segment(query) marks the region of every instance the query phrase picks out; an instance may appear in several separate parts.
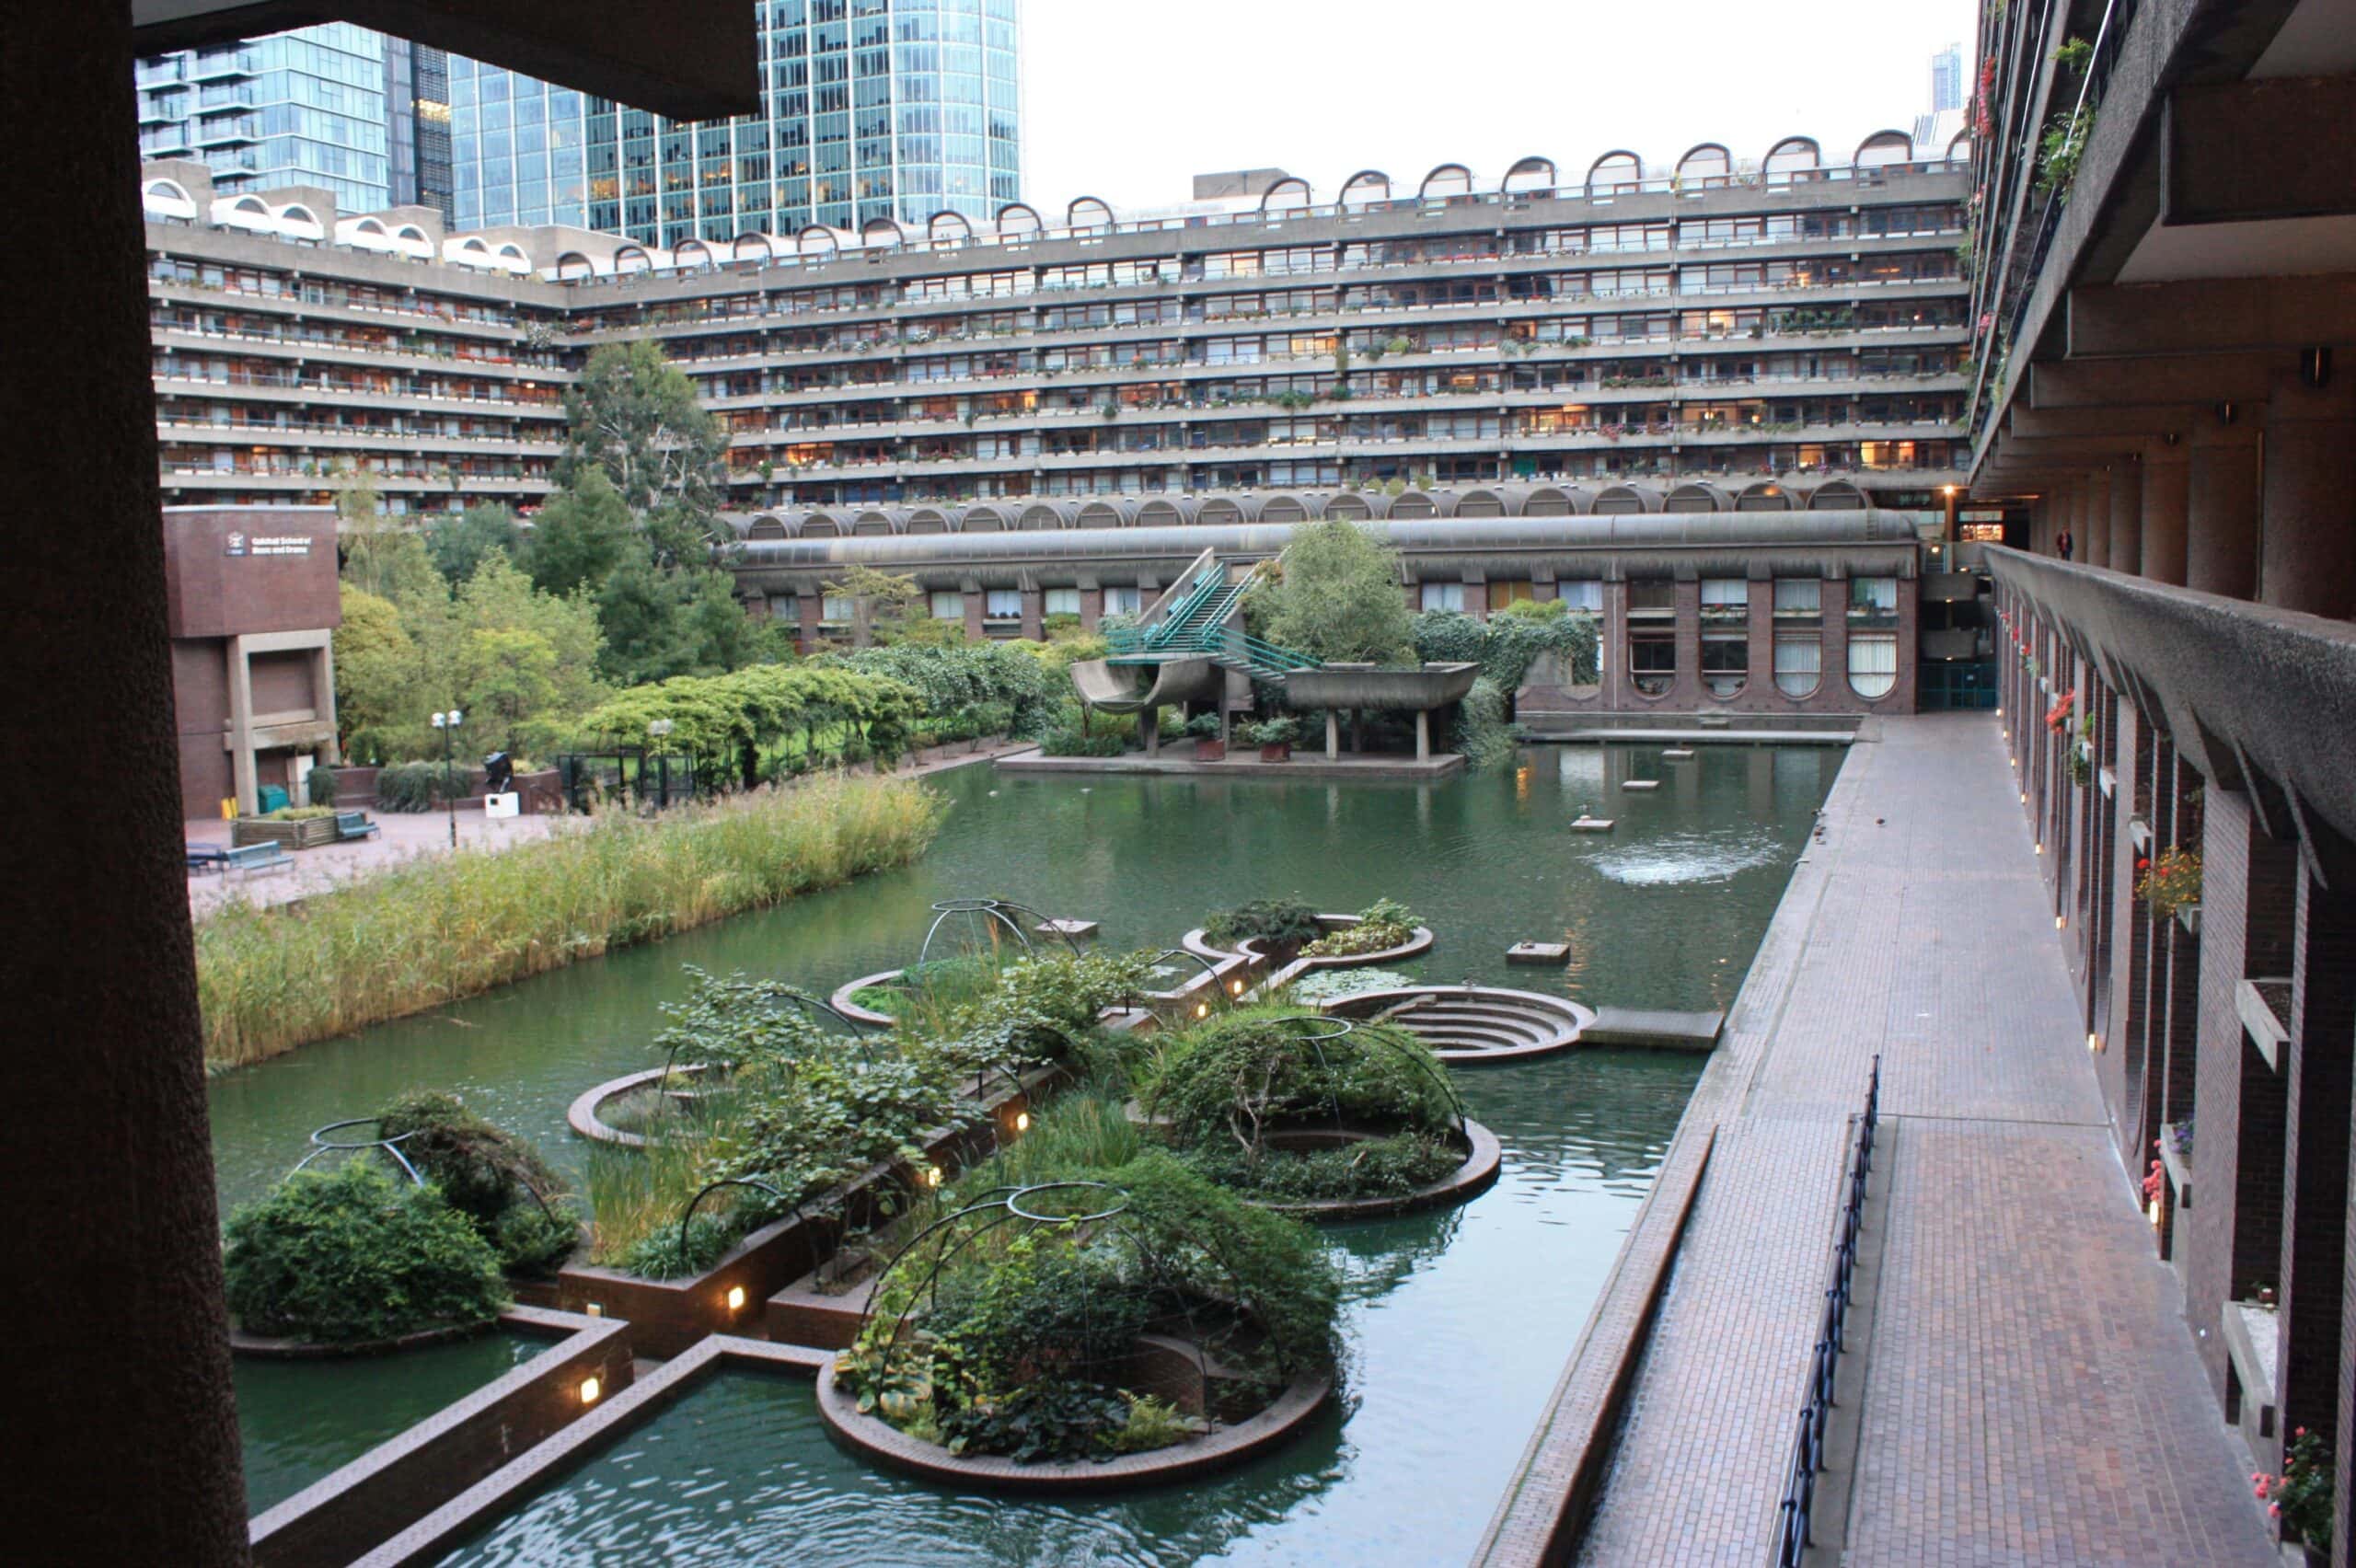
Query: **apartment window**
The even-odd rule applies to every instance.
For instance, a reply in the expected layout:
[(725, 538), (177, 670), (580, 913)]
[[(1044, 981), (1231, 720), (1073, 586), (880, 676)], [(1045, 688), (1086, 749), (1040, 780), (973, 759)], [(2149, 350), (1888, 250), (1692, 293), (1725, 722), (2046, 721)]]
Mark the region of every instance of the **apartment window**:
[(1743, 579), (1705, 579), (1701, 582), (1700, 613), (1703, 624), (1740, 625), (1748, 619), (1748, 583)]
[(1700, 647), (1703, 682), (1714, 697), (1723, 699), (1738, 696), (1745, 688), (1749, 673), (1747, 635), (1741, 632), (1714, 633), (1705, 631)]
[(799, 610), (798, 596), (792, 594), (773, 594), (768, 596), (768, 607), (769, 617), (773, 620), (791, 624), (798, 621)]
[(1633, 617), (1672, 618), (1675, 612), (1674, 583), (1668, 580), (1637, 580), (1628, 584), (1628, 613)]
[(828, 594), (822, 597), (821, 620), (823, 625), (838, 626), (850, 624), (854, 617), (854, 601), (851, 595)]
[(984, 614), (987, 620), (1019, 620), (1022, 615), (1022, 594), (1020, 590), (989, 590), (986, 594)]
[(1885, 696), (1894, 687), (1898, 664), (1897, 637), (1891, 632), (1852, 632), (1849, 641), (1848, 660), (1850, 686), (1856, 695), (1870, 701)]
[(1851, 579), (1848, 612), (1852, 626), (1895, 626), (1897, 622), (1899, 580), (1894, 577), (1862, 577)]
[(1103, 612), (1109, 614), (1136, 615), (1141, 611), (1143, 605), (1140, 588), (1133, 586), (1107, 586), (1103, 591)]
[(1669, 694), (1676, 675), (1675, 634), (1673, 628), (1632, 626), (1628, 635), (1631, 679), (1639, 694), (1657, 698)]
[(1465, 587), (1461, 582), (1425, 582), (1420, 585), (1421, 608), (1426, 611), (1443, 610), (1461, 613), (1465, 607)]
[(1596, 581), (1558, 582), (1556, 591), (1557, 598), (1568, 606), (1569, 613), (1600, 615), (1602, 606), (1602, 583)]
[(1816, 579), (1778, 578), (1773, 583), (1773, 617), (1780, 623), (1804, 620), (1813, 622), (1821, 618), (1821, 582)]
[(931, 617), (941, 620), (962, 620), (964, 613), (964, 594), (955, 591), (936, 591), (930, 595)]
[(1080, 589), (1076, 588), (1050, 588), (1044, 591), (1043, 614), (1046, 616), (1068, 615), (1077, 617), (1081, 613)]
[(1813, 694), (1820, 685), (1821, 646), (1819, 635), (1813, 631), (1777, 631), (1774, 642), (1774, 680), (1779, 690), (1791, 698), (1804, 698)]

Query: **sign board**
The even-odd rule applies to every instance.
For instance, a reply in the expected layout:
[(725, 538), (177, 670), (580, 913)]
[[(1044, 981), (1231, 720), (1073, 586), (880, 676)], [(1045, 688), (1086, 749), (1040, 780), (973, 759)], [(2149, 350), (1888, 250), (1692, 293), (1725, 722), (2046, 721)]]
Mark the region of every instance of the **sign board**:
[(487, 794), (483, 800), (486, 818), (513, 818), (520, 815), (520, 792), (509, 792)]

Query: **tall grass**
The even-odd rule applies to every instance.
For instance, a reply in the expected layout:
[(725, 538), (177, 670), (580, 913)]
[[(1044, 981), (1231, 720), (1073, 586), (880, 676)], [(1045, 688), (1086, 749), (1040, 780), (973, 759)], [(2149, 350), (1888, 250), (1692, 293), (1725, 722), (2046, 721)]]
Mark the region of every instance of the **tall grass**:
[(940, 797), (915, 783), (872, 778), (830, 778), (643, 819), (616, 813), (534, 845), (419, 860), (297, 905), (260, 907), (235, 902), (196, 922), (195, 935), (208, 1067), (216, 1070), (256, 1062), (311, 1042), (463, 998), (515, 980), (910, 861), (929, 847), (945, 809)]

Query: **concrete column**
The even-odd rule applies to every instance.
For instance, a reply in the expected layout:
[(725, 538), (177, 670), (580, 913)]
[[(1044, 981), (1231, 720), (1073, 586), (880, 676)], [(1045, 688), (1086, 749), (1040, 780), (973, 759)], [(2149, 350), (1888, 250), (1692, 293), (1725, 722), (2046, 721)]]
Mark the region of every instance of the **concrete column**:
[(1430, 755), (1429, 721), (1429, 710), (1418, 709), (1415, 714), (1416, 758), (1419, 762), (1428, 760)]
[(1330, 708), (1324, 710), (1325, 755), (1328, 761), (1338, 760), (1340, 753), (1338, 710)]
[(2259, 467), (2254, 409), (2243, 406), (2230, 424), (2212, 410), (2196, 415), (2190, 443), (2187, 539), (2187, 587), (2245, 600), (2257, 593), (2257, 543), (2259, 509)]
[(978, 589), (968, 589), (962, 593), (963, 624), (964, 635), (970, 643), (986, 640), (987, 635), (984, 620), (987, 599), (985, 592)]
[(258, 814), (259, 803), (255, 750), (252, 734), (252, 706), (250, 660), (242, 637), (232, 636), (225, 640), (229, 726), (227, 744), (231, 758), (233, 788), (240, 813), (248, 815)]
[(1103, 615), (1103, 595), (1102, 588), (1083, 588), (1080, 594), (1081, 625), (1083, 630), (1092, 632), (1097, 629)]
[(1021, 591), (1021, 635), (1023, 639), (1036, 641), (1044, 639), (1044, 590), (1036, 588), (1025, 588)]
[(2142, 474), (2135, 459), (2123, 456), (2113, 461), (2109, 472), (2109, 509), (2106, 539), (2111, 569), (2135, 574), (2142, 568), (2142, 546), (2141, 531)]
[(1145, 751), (1149, 755), (1158, 755), (1160, 747), (1160, 709), (1158, 706), (1145, 708), (1138, 715), (1138, 726)]
[(796, 596), (798, 632), (797, 640), (802, 651), (808, 652), (822, 638), (823, 594), (799, 592)]
[(0, 923), (0, 1000), (10, 1021), (12, 1089), (23, 1109), (0, 1143), (11, 1265), (0, 1278), (0, 1309), (18, 1337), (0, 1419), (0, 1505), (11, 1518), (54, 1521), (78, 1560), (223, 1567), (248, 1561), (187, 889), (169, 854), (182, 839), (139, 188), (129, 7), (33, 7), (12, 17), (0, 59), (0, 139), (43, 148), (48, 175), (76, 192), (75, 222), (29, 226), (0, 257), (0, 294), (14, 300), (0, 433), (8, 472), (52, 475), (73, 526), (14, 530), (8, 554), (0, 722), (19, 758), (66, 748), (77, 776), (105, 768), (107, 809), (94, 810), (40, 768), (13, 768), (0, 783), (0, 875), (15, 895)]
[(2267, 605), (2341, 619), (2356, 617), (2356, 375), (2344, 370), (2322, 388), (2309, 388), (2292, 375), (2276, 378), (2264, 422), (2258, 598)]
[(2110, 564), (2108, 542), (2110, 477), (2106, 469), (2089, 470), (2078, 488), (2077, 559), (2090, 566), (2106, 567)]
[(2158, 439), (2146, 443), (2142, 455), (2141, 509), (2142, 573), (2156, 582), (2176, 585), (2185, 584), (2190, 448), (2180, 439), (2173, 443)]

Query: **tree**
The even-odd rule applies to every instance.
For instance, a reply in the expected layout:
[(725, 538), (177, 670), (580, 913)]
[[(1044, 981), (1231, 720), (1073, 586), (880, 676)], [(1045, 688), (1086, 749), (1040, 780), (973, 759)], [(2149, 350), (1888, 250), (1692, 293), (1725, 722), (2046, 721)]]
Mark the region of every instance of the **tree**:
[(525, 749), (521, 734), (530, 721), (546, 718), (560, 706), (558, 654), (548, 638), (539, 632), (521, 627), (469, 628), (456, 649), (455, 678), (456, 699), (466, 715), (470, 743), (484, 751)]
[(592, 352), (566, 402), (572, 426), (555, 473), (560, 486), (572, 490), (592, 467), (602, 471), (629, 510), (641, 520), (660, 566), (669, 567), (707, 554), (725, 537), (718, 515), (724, 479), (725, 431), (700, 406), (691, 379), (666, 359), (659, 343), (644, 340), (599, 346)]
[(495, 503), (478, 503), (458, 513), (439, 513), (426, 526), (423, 543), (433, 563), (453, 588), (472, 577), (483, 560), (495, 553), (514, 558), (520, 547), (521, 534), (514, 516), (505, 506)]
[(394, 604), (345, 582), (341, 585), (341, 623), (332, 637), (332, 655), (341, 755), (354, 764), (380, 763), (399, 744), (403, 732), (421, 721), (429, 709), (420, 651)]
[(876, 641), (887, 644), (899, 640), (912, 621), (918, 618), (926, 595), (913, 576), (891, 573), (854, 562), (849, 566), (841, 579), (824, 584), (827, 594), (849, 597), (857, 607), (865, 610), (869, 632)]
[(581, 589), (599, 593), (611, 574), (634, 552), (643, 554), (629, 507), (602, 468), (589, 467), (577, 476), (572, 484), (555, 492), (536, 515), (532, 538), (523, 557), (535, 584), (547, 593), (566, 594)]
[(1394, 663), (1413, 657), (1413, 618), (1403, 597), (1402, 571), (1397, 552), (1369, 531), (1344, 519), (1299, 526), (1278, 561), (1278, 575), (1254, 587), (1269, 640), (1330, 662)]

